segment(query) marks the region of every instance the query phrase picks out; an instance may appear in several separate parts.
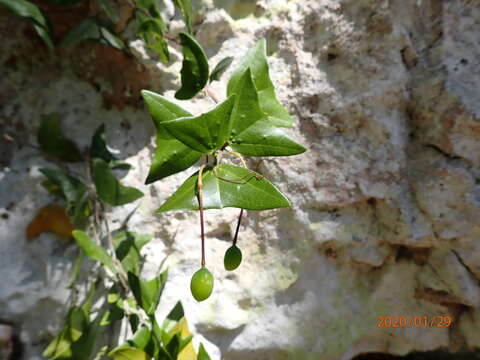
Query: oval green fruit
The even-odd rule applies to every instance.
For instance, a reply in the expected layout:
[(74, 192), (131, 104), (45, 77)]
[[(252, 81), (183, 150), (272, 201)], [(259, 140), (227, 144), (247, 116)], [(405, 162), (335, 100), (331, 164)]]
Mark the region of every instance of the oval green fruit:
[(211, 294), (213, 289), (214, 279), (212, 273), (206, 268), (202, 267), (192, 276), (190, 288), (191, 288), (191, 292), (194, 298), (199, 302), (204, 300), (208, 298)]
[(224, 258), (224, 266), (226, 270), (231, 271), (236, 269), (240, 264), (242, 260), (242, 255), (241, 251), (236, 245), (232, 245), (226, 252)]

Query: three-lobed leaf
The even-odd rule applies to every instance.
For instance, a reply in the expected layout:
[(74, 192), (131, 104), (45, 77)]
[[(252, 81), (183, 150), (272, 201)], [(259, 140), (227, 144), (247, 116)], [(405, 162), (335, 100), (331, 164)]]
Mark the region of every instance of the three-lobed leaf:
[(284, 107), (280, 104), (276, 98), (274, 87), (269, 75), (269, 69), (266, 54), (266, 43), (265, 39), (261, 39), (243, 57), (231, 76), (227, 86), (227, 96), (240, 92), (239, 85), (246, 70), (251, 69), (253, 81), (258, 95), (260, 105), (262, 110), (269, 118), (273, 125), (284, 127), (293, 127), (293, 120)]
[(60, 125), (60, 118), (58, 114), (52, 113), (42, 118), (39, 130), (37, 136), (37, 140), (41, 149), (48, 154), (57, 158), (63, 161), (72, 162), (78, 162), (83, 160), (82, 155), (76, 144), (65, 136), (62, 131)]
[(261, 104), (254, 81), (251, 69), (247, 68), (236, 84), (237, 98), (231, 120), (232, 125), (231, 129), (230, 145), (233, 150), (246, 155), (255, 156), (285, 156), (294, 155), (302, 153), (307, 149), (290, 139), (283, 131), (272, 123), (270, 118), (261, 108)]
[(177, 99), (185, 100), (190, 99), (193, 97), (204, 88), (208, 81), (209, 75), (209, 67), (206, 55), (198, 42), (190, 35), (186, 33), (181, 33), (179, 34), (181, 42), (183, 55), (183, 59), (181, 73), (181, 88), (174, 94)]
[(170, 134), (163, 125), (164, 122), (182, 117), (188, 117), (193, 115), (160, 95), (150, 91), (142, 90), (141, 93), (146, 103), (148, 110), (152, 117), (157, 131), (156, 142), (156, 149), (148, 175), (145, 183), (148, 184), (187, 169), (199, 160), (201, 153), (194, 150), (184, 144)]
[[(290, 206), (288, 199), (272, 184), (261, 175), (251, 170), (236, 166), (227, 164), (222, 164), (212, 168), (206, 169), (203, 174), (203, 191), (204, 209), (220, 209), (226, 207), (233, 207), (242, 208), (248, 210), (263, 210)], [(198, 172), (186, 180), (179, 188), (156, 212), (162, 212), (176, 210), (199, 210), (197, 195)]]
[(198, 116), (184, 117), (164, 122), (161, 124), (166, 128), (168, 132), (184, 144), (197, 151), (205, 154), (209, 154), (223, 147), (226, 143), (230, 134), (230, 129), (231, 115), (235, 99), (234, 95), (208, 112)]
[(95, 158), (93, 161), (93, 178), (99, 198), (105, 202), (113, 206), (123, 205), (134, 201), (143, 196), (143, 193), (139, 190), (133, 187), (123, 186), (115, 177), (112, 173), (110, 166), (103, 160), (99, 158)]

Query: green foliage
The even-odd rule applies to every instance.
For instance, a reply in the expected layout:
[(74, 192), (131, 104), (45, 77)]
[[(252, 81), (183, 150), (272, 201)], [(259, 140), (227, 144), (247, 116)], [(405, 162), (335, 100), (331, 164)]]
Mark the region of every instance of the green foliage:
[(211, 360), (211, 359), (205, 349), (203, 345), (204, 344), (200, 344), (197, 360)]
[[(292, 119), (276, 99), (272, 82), (269, 77), (264, 40), (260, 40), (241, 60), (228, 82), (227, 91), (229, 98), (210, 111), (195, 117), (186, 111), (159, 95), (145, 90), (141, 91), (157, 129), (157, 148), (146, 183), (150, 183), (189, 168), (200, 158), (200, 154), (213, 155), (217, 163), (219, 154), (230, 149), (240, 154), (251, 156), (288, 156), (303, 153), (306, 149), (288, 137), (279, 126), (291, 126)], [(288, 200), (271, 184), (260, 175), (241, 168), (229, 165), (218, 164), (206, 169), (203, 176), (204, 209), (231, 207), (237, 207), (250, 210), (259, 210), (290, 206)], [(200, 210), (196, 185), (199, 181), (197, 173), (192, 176), (159, 208), (159, 212), (174, 210)], [(190, 97), (200, 90), (196, 89), (188, 93)], [(183, 39), (191, 39), (187, 35), (183, 34)], [(182, 89), (186, 85), (182, 80)]]
[(185, 100), (193, 97), (204, 88), (208, 81), (209, 75), (209, 67), (207, 58), (202, 48), (198, 43), (191, 35), (184, 33), (179, 33), (182, 46), (183, 58), (181, 73), (181, 79), (182, 87), (174, 94), (177, 99)]
[(98, 20), (92, 19), (88, 18), (90, 19), (86, 19), (76, 26), (72, 28), (62, 41), (62, 46), (69, 46), (85, 40), (93, 40), (104, 44), (109, 45), (119, 50), (123, 50), (126, 47), (122, 40), (104, 25), (101, 25)]
[(116, 179), (107, 163), (103, 160), (99, 158), (95, 158), (93, 161), (93, 179), (100, 199), (110, 205), (115, 206), (123, 205), (135, 201), (144, 195), (140, 190), (132, 187), (124, 186)]
[(78, 245), (85, 253), (88, 256), (94, 260), (98, 261), (113, 273), (116, 273), (117, 271), (112, 259), (104, 248), (94, 243), (86, 233), (80, 230), (73, 230), (72, 234)]
[(189, 34), (193, 35), (193, 25), (192, 27), (193, 19), (192, 21), (193, 15), (193, 11), (192, 4), (191, 0), (174, 0), (174, 4), (181, 12), (184, 19), (187, 30)]
[(87, 187), (83, 182), (61, 170), (55, 169), (49, 169), (43, 168), (39, 170), (47, 179), (43, 184), (46, 189), (55, 196), (63, 199), (66, 203), (66, 212), (70, 217), (73, 224), (81, 225), (91, 213), (91, 200), (88, 193)]
[(193, 149), (204, 154), (210, 154), (222, 148), (227, 142), (229, 135), (231, 126), (230, 121), (235, 98), (236, 97), (232, 96), (212, 110), (199, 116), (184, 117), (173, 120), (163, 122), (162, 124), (168, 132), (184, 144)]
[(233, 57), (229, 56), (222, 59), (215, 67), (211, 73), (209, 82), (218, 81), (219, 81), (224, 73), (229, 67), (233, 61)]
[(276, 98), (274, 87), (269, 75), (269, 71), (266, 53), (266, 43), (265, 39), (261, 39), (246, 54), (240, 61), (235, 70), (231, 76), (227, 86), (227, 96), (241, 92), (241, 87), (242, 79), (247, 69), (250, 69), (255, 88), (258, 94), (259, 104), (262, 110), (269, 118), (274, 125), (282, 127), (292, 127), (293, 120), (284, 107), (280, 104)]
[(29, 21), (30, 22), (49, 50), (52, 53), (54, 48), (51, 36), (51, 30), (50, 23), (37, 6), (30, 2), (25, 0), (0, 0), (0, 4), (6, 7), (12, 11), (17, 15)]
[(170, 102), (162, 96), (143, 89), (141, 93), (146, 103), (157, 130), (156, 143), (156, 149), (149, 172), (145, 183), (149, 184), (153, 182), (182, 171), (188, 168), (197, 162), (201, 158), (201, 153), (194, 150), (172, 136), (166, 129), (163, 124), (164, 122), (184, 117), (192, 116), (189, 112)]
[(153, 315), (157, 307), (167, 279), (168, 273), (167, 271), (163, 271), (159, 276), (152, 279), (148, 281), (142, 279), (130, 271), (128, 274), (128, 282), (135, 298), (140, 307), (149, 315)]
[[(263, 210), (290, 206), (288, 199), (273, 185), (261, 175), (248, 169), (228, 164), (222, 164), (212, 168), (208, 168), (203, 175), (203, 196), (204, 198), (203, 209), (219, 209), (227, 207), (236, 207), (251, 210)], [(199, 210), (196, 191), (198, 180), (198, 171), (185, 181), (180, 187), (156, 212), (163, 212), (175, 210)]]
[(60, 118), (58, 114), (53, 113), (43, 117), (42, 119), (38, 133), (37, 138), (38, 143), (42, 151), (63, 161), (70, 162), (78, 162), (83, 160), (82, 154), (74, 142), (65, 137), (60, 126)]

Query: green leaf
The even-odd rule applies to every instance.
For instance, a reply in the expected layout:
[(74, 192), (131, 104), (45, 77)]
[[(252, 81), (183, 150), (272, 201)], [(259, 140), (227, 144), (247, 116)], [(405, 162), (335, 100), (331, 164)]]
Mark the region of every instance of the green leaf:
[(123, 307), (123, 299), (119, 296), (117, 286), (113, 285), (109, 290), (108, 297), (107, 295), (108, 308), (101, 319), (100, 326), (105, 326), (122, 319), (125, 315)]
[(82, 155), (75, 143), (64, 136), (60, 127), (60, 118), (58, 114), (53, 113), (43, 117), (40, 126), (37, 136), (37, 140), (42, 150), (48, 154), (57, 158), (63, 161), (72, 162), (78, 162), (83, 160)]
[(98, 127), (93, 136), (90, 147), (90, 156), (93, 160), (93, 158), (99, 158), (103, 160), (108, 163), (113, 160), (115, 160), (115, 158), (108, 149), (106, 145), (105, 124), (103, 124)]
[[(218, 209), (226, 207), (233, 207), (242, 208), (248, 210), (261, 210), (285, 207), (290, 205), (288, 199), (272, 184), (259, 174), (247, 169), (227, 164), (222, 164), (215, 167), (215, 171), (211, 168), (206, 169), (203, 174), (203, 195), (204, 209)], [(180, 187), (157, 211), (158, 213), (167, 211), (178, 210), (198, 210), (197, 190), (198, 172), (185, 181)]]
[(53, 360), (54, 359), (66, 359), (71, 358), (74, 353), (74, 349), (73, 344), (88, 332), (88, 314), (85, 313), (81, 307), (75, 307), (70, 308), (67, 316), (65, 326), (56, 338), (54, 338), (43, 352), (43, 356)]
[(140, 272), (140, 264), (141, 258), (140, 251), (142, 247), (152, 239), (152, 236), (148, 235), (143, 235), (130, 232), (121, 232), (114, 235), (113, 240), (114, 245), (116, 250), (116, 255), (123, 267), (126, 273), (131, 272), (138, 276)]
[(86, 255), (95, 260), (99, 262), (106, 267), (115, 275), (116, 271), (112, 258), (108, 254), (105, 249), (95, 244), (85, 232), (78, 230), (74, 230), (72, 233), (73, 236), (80, 248), (84, 251)]
[(211, 73), (209, 82), (218, 81), (219, 81), (221, 77), (231, 64), (234, 58), (234, 57), (229, 56), (224, 58), (216, 65), (214, 69)]
[(223, 147), (229, 138), (230, 132), (231, 115), (235, 99), (234, 95), (218, 105), (212, 110), (199, 116), (189, 117), (185, 117), (161, 123), (170, 134), (186, 145), (195, 150), (202, 153), (209, 154)]
[(145, 311), (149, 315), (154, 314), (157, 307), (166, 282), (168, 274), (168, 271), (166, 270), (156, 277), (148, 281), (142, 279), (131, 272), (128, 273), (128, 281), (133, 294), (138, 303)]
[(232, 126), (230, 144), (233, 150), (246, 155), (253, 156), (288, 156), (303, 153), (306, 149), (286, 136), (281, 129), (280, 129), (271, 122), (271, 117), (267, 117), (260, 107), (260, 100), (256, 91), (250, 68), (248, 68), (240, 79), (236, 87), (237, 91), (237, 99), (232, 116)]
[(202, 343), (200, 343), (200, 345), (198, 353), (197, 360), (211, 360), (211, 359), (204, 347)]
[(50, 192), (66, 200), (66, 212), (71, 218), (73, 224), (82, 224), (86, 217), (90, 216), (91, 206), (86, 185), (76, 178), (58, 169), (49, 169), (43, 168), (38, 170), (48, 179), (44, 184)]
[(240, 62), (231, 76), (227, 86), (227, 97), (240, 91), (238, 87), (242, 80), (242, 77), (247, 69), (251, 69), (252, 75), (262, 111), (267, 114), (271, 122), (275, 125), (281, 127), (293, 127), (293, 120), (284, 107), (280, 104), (276, 98), (274, 87), (269, 75), (269, 69), (266, 54), (266, 43), (265, 39), (261, 39), (256, 43), (254, 47), (247, 52)]
[(95, 158), (97, 159), (93, 159), (93, 179), (99, 196), (101, 200), (113, 206), (123, 205), (134, 201), (143, 196), (143, 193), (139, 190), (133, 187), (124, 186), (114, 177), (108, 164), (101, 159)]
[(120, 346), (111, 351), (108, 355), (108, 356), (114, 360), (150, 360), (151, 358), (149, 355), (142, 350), (132, 347), (124, 346)]
[(63, 39), (61, 45), (64, 46), (69, 46), (82, 41), (87, 40), (94, 40), (99, 41), (101, 36), (100, 37), (100, 32), (99, 25), (92, 19), (85, 19), (77, 25), (71, 29)]
[(138, 349), (145, 349), (145, 348), (149, 343), (151, 339), (151, 332), (147, 327), (143, 325), (143, 326), (139, 327), (131, 339), (127, 341), (129, 345)]
[(26, 19), (31, 22), (37, 33), (40, 36), (51, 53), (53, 53), (54, 49), (53, 42), (52, 42), (50, 25), (46, 17), (42, 13), (40, 9), (37, 6), (30, 2), (25, 0), (0, 0), (0, 5), (3, 5), (16, 14), (16, 15)]
[(192, 22), (193, 24), (192, 18), (193, 10), (191, 0), (174, 0), (174, 3), (177, 8), (181, 11), (187, 30), (188, 34), (193, 34)]
[(155, 18), (159, 18), (161, 17), (159, 8), (157, 0), (135, 0), (135, 5), (136, 3), (137, 7), (147, 11), (147, 12), (151, 17)]
[(102, 10), (107, 16), (112, 23), (118, 23), (118, 19), (119, 20), (117, 15), (113, 9), (112, 5), (110, 1), (111, 0), (99, 0), (100, 6)]
[(152, 18), (148, 18), (139, 13), (137, 17), (139, 24), (137, 31), (137, 33), (145, 42), (148, 48), (156, 52), (159, 56), (161, 61), (166, 62), (170, 61), (170, 56), (167, 43), (164, 38), (164, 32), (166, 31), (166, 27), (161, 17), (153, 19)]
[(99, 26), (102, 42), (115, 48), (119, 50), (123, 50), (125, 49), (125, 45), (123, 41), (112, 31), (106, 27), (102, 26)]
[(126, 47), (122, 40), (106, 27), (101, 25), (96, 21), (92, 19), (86, 19), (72, 29), (69, 32), (65, 37), (62, 42), (62, 46), (69, 46), (82, 41), (89, 40), (99, 41), (100, 42), (118, 49), (122, 50)]
[(185, 33), (181, 33), (179, 34), (182, 46), (183, 58), (181, 73), (181, 80), (182, 86), (175, 94), (176, 99), (186, 100), (195, 96), (198, 92), (202, 90), (207, 83), (209, 76), (209, 68), (207, 58), (202, 48), (193, 37)]
[(156, 149), (152, 163), (146, 182), (148, 184), (184, 170), (196, 163), (202, 154), (192, 149), (173, 137), (163, 126), (163, 122), (183, 117), (193, 116), (190, 113), (160, 95), (150, 91), (142, 90), (141, 93), (146, 103), (157, 130), (156, 145)]

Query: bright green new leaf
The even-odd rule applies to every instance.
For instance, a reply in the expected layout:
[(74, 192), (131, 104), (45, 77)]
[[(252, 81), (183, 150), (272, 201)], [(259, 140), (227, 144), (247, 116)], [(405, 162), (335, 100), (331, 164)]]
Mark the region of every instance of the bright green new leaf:
[(198, 353), (197, 360), (211, 360), (211, 357), (210, 359), (209, 355), (205, 349), (202, 343), (200, 343), (200, 345)]
[(181, 80), (182, 86), (175, 94), (176, 99), (186, 100), (191, 98), (204, 88), (208, 81), (209, 75), (209, 68), (207, 58), (201, 46), (192, 36), (185, 33), (181, 33), (179, 34), (182, 46), (183, 58), (181, 73)]
[(105, 249), (94, 243), (86, 233), (82, 231), (78, 230), (74, 230), (72, 233), (73, 236), (80, 248), (84, 251), (86, 255), (93, 259), (98, 261), (107, 268), (113, 273), (117, 273), (112, 259), (108, 254)]
[(148, 184), (187, 169), (199, 160), (201, 153), (192, 149), (173, 137), (163, 126), (163, 122), (183, 117), (193, 116), (190, 113), (160, 95), (150, 91), (142, 90), (141, 93), (147, 105), (149, 111), (154, 121), (157, 130), (156, 145), (156, 149), (152, 163), (146, 182)]
[(81, 224), (90, 214), (91, 206), (86, 185), (79, 180), (61, 170), (55, 169), (49, 169), (43, 168), (38, 170), (48, 179), (43, 185), (53, 194), (60, 197), (66, 201), (66, 212), (71, 217), (71, 221), (75, 224)]
[(149, 355), (142, 350), (132, 347), (124, 346), (120, 346), (111, 351), (108, 355), (108, 356), (114, 360), (150, 360), (151, 358)]
[(17, 15), (30, 21), (35, 29), (37, 33), (42, 39), (46, 45), (49, 51), (53, 53), (54, 48), (51, 36), (51, 30), (50, 25), (46, 17), (42, 13), (40, 9), (37, 6), (30, 2), (25, 0), (0, 0), (0, 5), (3, 5), (12, 11)]
[(139, 190), (133, 187), (123, 186), (113, 175), (109, 166), (104, 160), (97, 158), (93, 160), (93, 179), (100, 199), (113, 206), (123, 205), (134, 201), (143, 196), (143, 193)]
[[(251, 170), (240, 167), (227, 164), (222, 164), (212, 168), (208, 168), (203, 174), (203, 191), (204, 209), (218, 209), (226, 207), (231, 207), (242, 208), (248, 210), (261, 210), (285, 207), (290, 205), (288, 199), (272, 184), (261, 175)], [(198, 172), (185, 181), (180, 187), (156, 212), (162, 212), (174, 210), (198, 210), (199, 206), (196, 194), (197, 190)]]
[(237, 92), (237, 99), (232, 116), (232, 121), (230, 144), (231, 148), (240, 153), (251, 156), (285, 156), (303, 153), (306, 149), (292, 140), (284, 134), (282, 130), (276, 126), (271, 121), (271, 117), (267, 117), (261, 108), (260, 103), (261, 103), (256, 91), (250, 68), (248, 68), (242, 76), (236, 86)]
[(210, 111), (199, 116), (189, 117), (185, 117), (161, 123), (169, 133), (186, 145), (195, 150), (202, 153), (209, 154), (223, 147), (226, 143), (230, 134), (230, 129), (231, 115), (235, 99), (235, 95), (222, 102)]
[(254, 47), (247, 52), (242, 59), (231, 76), (227, 86), (227, 96), (240, 92), (238, 87), (245, 72), (250, 67), (252, 75), (262, 111), (267, 114), (271, 122), (275, 125), (281, 127), (292, 127), (293, 120), (284, 107), (280, 104), (276, 98), (274, 87), (269, 75), (269, 71), (266, 53), (266, 43), (265, 39), (261, 39), (256, 43)]
[(209, 82), (218, 81), (219, 81), (224, 72), (226, 71), (231, 64), (234, 58), (234, 57), (229, 56), (224, 58), (216, 65), (214, 69), (211, 73)]
[(154, 314), (157, 307), (166, 282), (168, 274), (168, 271), (166, 270), (156, 277), (148, 281), (142, 279), (131, 272), (128, 273), (128, 281), (133, 294), (138, 303), (145, 311), (149, 315)]
[(191, 0), (174, 0), (174, 3), (177, 8), (181, 11), (187, 30), (188, 34), (193, 34), (193, 30), (192, 26), (193, 20), (192, 21), (193, 10)]
[(72, 162), (78, 162), (83, 160), (82, 155), (75, 143), (64, 136), (60, 126), (60, 118), (58, 114), (53, 113), (43, 117), (40, 126), (37, 136), (37, 140), (42, 150), (48, 154), (57, 158), (63, 161)]

